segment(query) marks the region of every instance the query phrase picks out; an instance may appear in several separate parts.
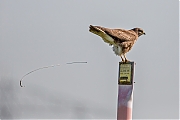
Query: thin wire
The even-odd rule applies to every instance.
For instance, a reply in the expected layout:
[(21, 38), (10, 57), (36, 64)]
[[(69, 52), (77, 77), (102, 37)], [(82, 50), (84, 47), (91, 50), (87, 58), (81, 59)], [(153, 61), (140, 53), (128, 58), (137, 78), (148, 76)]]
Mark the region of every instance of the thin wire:
[[(59, 64), (55, 65), (52, 65), (39, 68), (36, 69), (29, 72), (22, 77), (20, 81), (20, 86), (22, 87), (26, 87), (22, 85), (22, 81), (24, 78), (26, 76), (36, 71), (47, 68), (59, 66), (61, 65)], [(88, 63), (86, 62), (71, 62), (69, 63), (65, 63), (68, 64), (76, 64), (79, 63), (77, 64), (82, 63)]]

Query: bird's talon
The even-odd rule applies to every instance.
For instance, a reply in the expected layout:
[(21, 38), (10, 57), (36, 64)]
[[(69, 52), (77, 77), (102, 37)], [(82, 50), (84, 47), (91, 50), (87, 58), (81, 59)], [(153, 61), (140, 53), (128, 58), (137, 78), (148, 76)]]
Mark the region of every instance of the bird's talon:
[(129, 60), (125, 60), (125, 63), (131, 62)]

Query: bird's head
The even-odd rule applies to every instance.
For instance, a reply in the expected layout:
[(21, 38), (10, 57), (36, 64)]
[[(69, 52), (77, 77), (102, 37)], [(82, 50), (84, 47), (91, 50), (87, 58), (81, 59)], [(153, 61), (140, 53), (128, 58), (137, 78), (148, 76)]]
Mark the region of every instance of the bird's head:
[(139, 28), (133, 28), (132, 30), (138, 34), (138, 36), (145, 35), (146, 35), (143, 29)]

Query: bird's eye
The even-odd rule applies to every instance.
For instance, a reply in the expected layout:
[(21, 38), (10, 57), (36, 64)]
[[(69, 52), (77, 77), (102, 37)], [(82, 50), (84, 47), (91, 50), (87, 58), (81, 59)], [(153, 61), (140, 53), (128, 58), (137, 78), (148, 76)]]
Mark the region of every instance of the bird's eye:
[(139, 31), (139, 33), (143, 33), (143, 31)]

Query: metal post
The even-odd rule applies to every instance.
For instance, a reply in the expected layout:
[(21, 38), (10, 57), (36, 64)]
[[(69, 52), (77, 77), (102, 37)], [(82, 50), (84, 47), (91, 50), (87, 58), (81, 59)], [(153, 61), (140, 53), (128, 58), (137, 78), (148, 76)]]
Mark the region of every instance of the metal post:
[(134, 62), (122, 63), (121, 61), (119, 64), (119, 68), (118, 85), (118, 103), (117, 116), (117, 120), (132, 120), (132, 111), (133, 95), (133, 82), (134, 66)]

